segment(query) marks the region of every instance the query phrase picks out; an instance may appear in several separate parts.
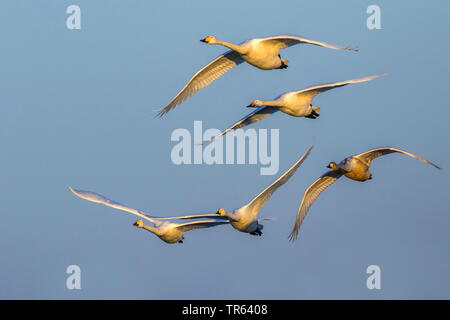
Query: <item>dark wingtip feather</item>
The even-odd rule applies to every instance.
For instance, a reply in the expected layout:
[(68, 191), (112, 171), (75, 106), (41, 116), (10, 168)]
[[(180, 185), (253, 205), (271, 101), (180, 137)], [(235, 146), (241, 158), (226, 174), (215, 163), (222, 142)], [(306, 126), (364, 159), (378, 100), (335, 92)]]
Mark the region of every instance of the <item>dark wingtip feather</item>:
[(294, 229), (289, 236), (288, 238), (290, 242), (295, 242), (297, 240), (298, 236), (298, 231), (297, 233)]
[(359, 48), (357, 47), (352, 47), (353, 43), (344, 48), (344, 50), (354, 51), (355, 52), (359, 52)]
[(158, 110), (155, 110), (153, 111), (157, 113), (155, 115), (154, 118), (160, 118), (168, 112), (169, 111), (164, 109), (166, 108), (162, 108)]

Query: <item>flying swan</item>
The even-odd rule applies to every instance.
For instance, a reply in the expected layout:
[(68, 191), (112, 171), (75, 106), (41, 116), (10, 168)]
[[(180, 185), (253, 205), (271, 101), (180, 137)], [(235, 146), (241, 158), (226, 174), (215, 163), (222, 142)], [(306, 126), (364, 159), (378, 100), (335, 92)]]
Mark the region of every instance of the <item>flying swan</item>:
[(244, 127), (261, 120), (278, 111), (282, 112), (295, 117), (303, 117), (315, 119), (319, 116), (320, 108), (311, 104), (311, 103), (315, 96), (323, 92), (350, 84), (369, 81), (379, 77), (387, 75), (387, 73), (384, 73), (345, 81), (313, 86), (299, 91), (288, 92), (281, 95), (274, 100), (267, 101), (255, 100), (247, 107), (258, 107), (255, 111), (249, 114), (225, 130), (215, 137), (201, 144), (209, 143), (232, 130)]
[(68, 187), (74, 194), (83, 199), (93, 202), (100, 203), (113, 208), (129, 212), (151, 222), (154, 226), (145, 225), (142, 220), (138, 220), (133, 224), (139, 228), (142, 228), (154, 234), (165, 242), (170, 244), (177, 243), (183, 243), (184, 236), (183, 232), (201, 228), (206, 228), (229, 223), (230, 221), (209, 219), (199, 220), (183, 223), (177, 223), (163, 220), (170, 220), (183, 218), (186, 219), (191, 218), (196, 216), (168, 217), (154, 217), (146, 215), (144, 212), (126, 206), (106, 198), (105, 197), (94, 192), (72, 189), (74, 188)]
[(290, 241), (295, 241), (298, 236), (299, 230), (303, 220), (312, 204), (320, 194), (323, 191), (343, 175), (353, 180), (363, 182), (367, 180), (372, 179), (372, 175), (369, 170), (370, 165), (372, 160), (381, 156), (396, 152), (404, 154), (440, 169), (440, 167), (421, 157), (402, 150), (390, 147), (381, 147), (359, 154), (348, 157), (338, 164), (331, 161), (327, 167), (331, 169), (314, 182), (305, 192), (299, 209), (297, 215), (294, 227), (289, 237)]

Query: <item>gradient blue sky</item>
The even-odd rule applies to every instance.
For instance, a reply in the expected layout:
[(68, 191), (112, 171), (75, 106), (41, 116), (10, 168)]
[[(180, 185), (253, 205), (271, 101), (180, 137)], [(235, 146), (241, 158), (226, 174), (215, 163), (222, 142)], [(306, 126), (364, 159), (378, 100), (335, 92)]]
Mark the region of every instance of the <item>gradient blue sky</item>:
[[(416, 298), (450, 298), (450, 216), (448, 190), (450, 164), (449, 143), (449, 82), (448, 1), (256, 1), (196, 2), (114, 1), (8, 1), (0, 2), (0, 30), (2, 37), (0, 89), (1, 202), (0, 227), (0, 298), (62, 299), (99, 298), (192, 299)], [(170, 160), (170, 135), (175, 128), (192, 129), (194, 120), (202, 120), (205, 128), (224, 128), (249, 112), (244, 106), (256, 98), (270, 99), (281, 93), (321, 83), (344, 80), (388, 71), (389, 76), (365, 83), (337, 89), (318, 96), (313, 102), (322, 108), (318, 120), (290, 117), (280, 112), (260, 122), (253, 128), (280, 128), (280, 172), (275, 176), (260, 176), (260, 165), (174, 165)], [(225, 226), (186, 233), (183, 245), (167, 245), (151, 234), (132, 226), (135, 216), (81, 200), (68, 191), (67, 186), (96, 191), (115, 200), (160, 216), (238, 208), (249, 201), (299, 158), (314, 140), (315, 148), (293, 178), (274, 195), (259, 214), (276, 217), (276, 221), (266, 222), (263, 237), (254, 237)], [(361, 49), (359, 53), (335, 51), (308, 45), (294, 46), (281, 53), (290, 62), (287, 70), (262, 71), (245, 64), (234, 69), (161, 119), (154, 119), (154, 110), (166, 105), (196, 71), (225, 50), (221, 47), (205, 45), (198, 40), (210, 34), (232, 42), (286, 33), (342, 45), (353, 43)], [(371, 148), (386, 145), (398, 147), (430, 159), (445, 169), (440, 171), (397, 153), (374, 161), (372, 168), (374, 179), (363, 184), (343, 178), (324, 192), (311, 209), (303, 225), (299, 240), (294, 244), (287, 242), (304, 190), (325, 171), (328, 163)], [(66, 290), (66, 267), (74, 263), (82, 267), (82, 290)], [(66, 8), (73, 3), (82, 9), (82, 30), (66, 29)], [(381, 6), (382, 30), (366, 29), (366, 9), (371, 3)], [(366, 267), (373, 264), (381, 266), (381, 291), (366, 289)]]

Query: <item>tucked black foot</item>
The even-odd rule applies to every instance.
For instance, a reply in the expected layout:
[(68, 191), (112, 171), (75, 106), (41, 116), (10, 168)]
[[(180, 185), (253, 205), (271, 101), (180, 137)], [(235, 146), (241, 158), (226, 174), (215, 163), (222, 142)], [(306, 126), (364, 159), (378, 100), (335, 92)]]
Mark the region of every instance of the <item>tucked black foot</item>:
[(306, 118), (315, 119), (320, 116), (318, 113), (313, 110), (312, 110), (310, 114), (307, 116), (306, 117)]
[(181, 240), (177, 243), (183, 243), (183, 240)]
[(283, 63), (282, 63), (280, 67), (277, 69), (284, 69), (288, 68), (288, 65), (287, 65)]

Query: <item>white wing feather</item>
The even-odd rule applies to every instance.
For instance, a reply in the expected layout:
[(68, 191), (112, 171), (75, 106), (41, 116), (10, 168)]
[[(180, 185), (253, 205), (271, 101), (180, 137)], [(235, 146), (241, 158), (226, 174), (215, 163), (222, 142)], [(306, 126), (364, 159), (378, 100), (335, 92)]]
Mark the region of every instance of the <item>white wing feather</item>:
[(297, 44), (306, 43), (310, 44), (324, 47), (337, 50), (341, 50), (360, 51), (356, 48), (353, 48), (349, 46), (345, 47), (336, 45), (329, 44), (324, 42), (317, 41), (297, 36), (285, 35), (281, 35), (277, 36), (271, 37), (261, 40), (264, 42), (275, 45), (279, 49), (283, 49)]
[(243, 62), (244, 60), (239, 53), (232, 51), (228, 51), (228, 52), (218, 57), (196, 73), (179, 93), (172, 100), (169, 104), (158, 112), (158, 116), (162, 116), (180, 104), (201, 89), (207, 86), (226, 72), (235, 66)]
[(323, 175), (312, 184), (305, 192), (299, 209), (296, 218), (295, 224), (293, 229), (289, 237), (290, 241), (293, 241), (297, 239), (299, 230), (302, 223), (310, 207), (317, 198), (321, 193), (323, 191), (337, 180), (343, 173), (339, 170), (334, 170), (328, 172)]
[(143, 212), (139, 210), (131, 208), (119, 203), (109, 199), (101, 195), (94, 192), (82, 190), (72, 189), (74, 188), (69, 187), (70, 191), (71, 191), (76, 195), (81, 198), (89, 201), (102, 204), (113, 208), (131, 213), (136, 215), (153, 223), (159, 223), (158, 218), (149, 216)]
[(229, 132), (229, 131), (244, 127), (261, 120), (278, 111), (279, 111), (279, 108), (266, 106), (263, 106), (258, 108), (254, 111), (243, 118), (225, 130), (223, 131), (218, 135), (207, 141), (202, 142), (201, 144), (204, 144), (209, 143), (222, 136)]
[(386, 77), (387, 73), (378, 74), (344, 81), (319, 85), (313, 86), (293, 93), (311, 101), (317, 94), (336, 88), (344, 86), (348, 84), (364, 82), (372, 80), (385, 75)]
[(270, 198), (275, 191), (289, 180), (304, 161), (308, 156), (312, 150), (313, 146), (308, 148), (308, 149), (294, 165), (262, 192), (256, 197), (248, 204), (246, 206), (246, 210), (250, 210), (255, 217), (259, 211)]
[(207, 228), (219, 225), (227, 224), (230, 222), (227, 220), (202, 220), (200, 221), (193, 221), (181, 224), (179, 224), (176, 228), (183, 232), (192, 230), (194, 229)]
[(398, 152), (398, 153), (402, 153), (418, 160), (425, 163), (433, 166), (438, 169), (442, 169), (440, 167), (428, 160), (421, 157), (405, 151), (403, 150), (391, 147), (383, 147), (379, 148), (376, 148), (360, 154), (355, 156), (366, 162), (369, 166), (371, 162), (371, 161), (376, 158), (385, 155)]

